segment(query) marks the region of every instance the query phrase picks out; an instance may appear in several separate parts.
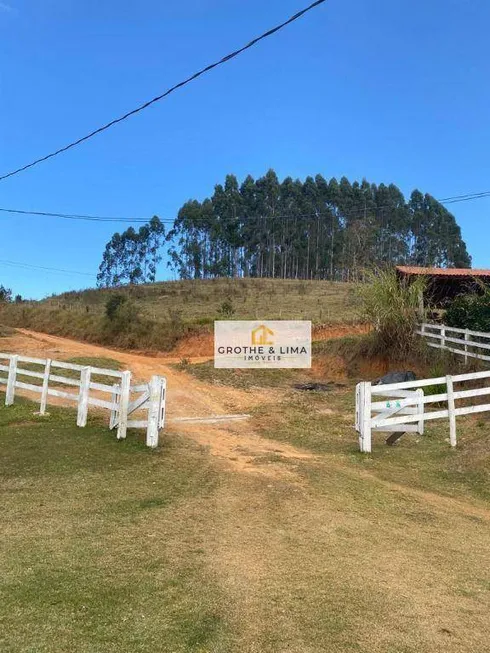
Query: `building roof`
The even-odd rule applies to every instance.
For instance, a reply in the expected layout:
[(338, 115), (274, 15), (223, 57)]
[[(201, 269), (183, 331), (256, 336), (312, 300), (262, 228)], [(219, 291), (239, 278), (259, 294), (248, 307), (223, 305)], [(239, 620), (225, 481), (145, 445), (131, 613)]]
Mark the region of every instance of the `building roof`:
[(440, 277), (465, 278), (470, 279), (476, 277), (486, 277), (490, 278), (490, 269), (446, 268), (437, 268), (408, 266), (397, 266), (396, 269), (401, 273), (407, 275), (419, 275), (435, 277)]

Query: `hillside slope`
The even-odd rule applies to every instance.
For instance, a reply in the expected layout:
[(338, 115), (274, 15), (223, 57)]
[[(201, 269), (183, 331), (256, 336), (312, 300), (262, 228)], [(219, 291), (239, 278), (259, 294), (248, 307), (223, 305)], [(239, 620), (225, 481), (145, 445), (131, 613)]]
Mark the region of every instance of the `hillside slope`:
[[(270, 279), (215, 279), (211, 280), (189, 280), (123, 287), (116, 289), (93, 289), (54, 296), (39, 302), (25, 302), (21, 304), (5, 304), (0, 310), (0, 324), (28, 328), (48, 333), (124, 348), (168, 351), (174, 347), (178, 340), (190, 334), (209, 330), (215, 319), (309, 319), (316, 325), (351, 323), (359, 320), (354, 284), (336, 282)], [(108, 320), (106, 316), (106, 302), (117, 294), (124, 297), (125, 301), (121, 306), (115, 320)]]

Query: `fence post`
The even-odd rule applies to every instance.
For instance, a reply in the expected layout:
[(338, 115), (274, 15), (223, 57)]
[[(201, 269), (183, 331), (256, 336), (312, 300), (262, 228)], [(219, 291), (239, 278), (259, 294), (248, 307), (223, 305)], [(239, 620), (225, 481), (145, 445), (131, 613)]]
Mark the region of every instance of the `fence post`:
[(358, 383), (356, 386), (355, 399), (356, 397), (355, 412), (355, 429), (358, 434), (359, 442), (359, 447), (362, 451), (361, 440), (361, 420), (360, 418), (362, 402), (361, 383)]
[(128, 411), (130, 399), (131, 385), (131, 372), (127, 371), (122, 373), (120, 392), (119, 411), (119, 422), (117, 434), (117, 440), (126, 439), (128, 416)]
[(160, 403), (162, 392), (162, 379), (157, 376), (152, 376), (149, 385), (149, 394), (147, 430), (146, 441), (146, 446), (154, 448), (158, 446), (160, 411)]
[(166, 407), (166, 377), (161, 377), (160, 407), (159, 418), (159, 429), (163, 429), (165, 425)]
[(446, 344), (445, 341), (445, 328), (443, 325), (441, 328), (441, 345), (442, 349), (445, 349)]
[(451, 447), (456, 447), (457, 442), (456, 429), (455, 402), (454, 397), (453, 380), (451, 376), (447, 376), (446, 378), (448, 402), (449, 423), (450, 431), (450, 441)]
[(80, 388), (78, 401), (78, 405), (77, 426), (81, 427), (85, 427), (87, 423), (88, 405), (91, 371), (90, 367), (84, 367), (81, 372), (80, 381)]
[(470, 340), (470, 336), (468, 332), (468, 329), (465, 330), (464, 338), (465, 342), (464, 349), (465, 353), (464, 358), (465, 365), (467, 365), (468, 361), (468, 346), (467, 342)]
[(18, 357), (17, 355), (13, 355), (10, 360), (5, 401), (5, 405), (8, 406), (12, 405), (14, 403), (15, 391), (15, 386), (17, 373)]
[(109, 426), (110, 430), (114, 429), (117, 421), (118, 407), (118, 400), (120, 395), (118, 391), (120, 386), (117, 384), (113, 384), (113, 390), (111, 398), (112, 406), (110, 417), (110, 421)]
[(418, 398), (417, 407), (420, 415), (421, 413), (421, 418), (419, 419), (417, 432), (420, 436), (424, 434), (424, 409), (425, 411), (424, 404), (424, 393), (422, 388), (419, 388), (416, 392)]
[(359, 437), (360, 452), (371, 453), (371, 382), (363, 382), (358, 384), (359, 390), (359, 404), (358, 423), (360, 436)]
[(40, 406), (39, 415), (45, 415), (46, 411), (48, 396), (49, 380), (51, 365), (51, 359), (47, 359), (45, 367), (43, 381)]

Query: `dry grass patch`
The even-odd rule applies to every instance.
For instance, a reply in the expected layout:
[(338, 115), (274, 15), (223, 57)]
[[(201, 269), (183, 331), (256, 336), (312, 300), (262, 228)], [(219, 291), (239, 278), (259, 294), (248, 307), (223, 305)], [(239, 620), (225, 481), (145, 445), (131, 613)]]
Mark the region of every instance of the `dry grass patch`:
[[(353, 284), (333, 282), (272, 279), (215, 279), (211, 280), (189, 280), (107, 289), (70, 292), (38, 302), (9, 303), (0, 306), (0, 318), (3, 324), (32, 329), (36, 331), (129, 349), (171, 351), (182, 338), (210, 331), (215, 319), (310, 319), (316, 324), (347, 324), (359, 321), (358, 310)], [(106, 302), (116, 294), (122, 295), (129, 300), (126, 305), (128, 312), (117, 324), (108, 320), (105, 313)], [(225, 305), (228, 312), (222, 310)]]
[(14, 335), (16, 330), (12, 328), (4, 325), (0, 324), (0, 338), (10, 337)]

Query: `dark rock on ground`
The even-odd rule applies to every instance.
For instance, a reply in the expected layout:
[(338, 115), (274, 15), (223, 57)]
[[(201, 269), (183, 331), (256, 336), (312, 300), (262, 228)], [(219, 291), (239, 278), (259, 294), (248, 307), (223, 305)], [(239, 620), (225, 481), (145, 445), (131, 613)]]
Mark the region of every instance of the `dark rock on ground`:
[(415, 381), (416, 377), (415, 373), (411, 371), (406, 371), (404, 372), (390, 372), (374, 382), (375, 385), (385, 385), (406, 382), (411, 381)]

